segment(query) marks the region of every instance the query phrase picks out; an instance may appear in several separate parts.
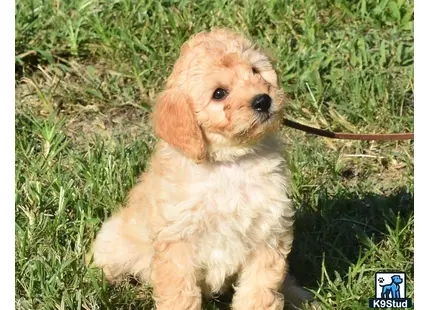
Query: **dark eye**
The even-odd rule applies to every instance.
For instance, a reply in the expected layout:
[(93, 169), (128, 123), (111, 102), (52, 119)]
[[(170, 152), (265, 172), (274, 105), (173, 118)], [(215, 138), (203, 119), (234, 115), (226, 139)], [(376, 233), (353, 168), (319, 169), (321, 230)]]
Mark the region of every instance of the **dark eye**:
[(213, 98), (216, 100), (220, 100), (224, 98), (227, 94), (227, 90), (219, 88), (217, 88), (213, 94)]
[(253, 74), (257, 74), (260, 72), (256, 69), (258, 68), (252, 67), (252, 70)]

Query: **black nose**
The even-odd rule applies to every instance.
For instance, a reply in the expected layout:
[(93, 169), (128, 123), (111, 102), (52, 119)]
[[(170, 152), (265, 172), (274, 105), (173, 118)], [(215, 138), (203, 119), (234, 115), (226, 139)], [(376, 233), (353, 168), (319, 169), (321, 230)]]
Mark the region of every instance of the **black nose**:
[(270, 96), (266, 94), (260, 94), (256, 96), (253, 99), (251, 104), (253, 109), (258, 112), (268, 113), (266, 112), (268, 112), (271, 105), (272, 100)]

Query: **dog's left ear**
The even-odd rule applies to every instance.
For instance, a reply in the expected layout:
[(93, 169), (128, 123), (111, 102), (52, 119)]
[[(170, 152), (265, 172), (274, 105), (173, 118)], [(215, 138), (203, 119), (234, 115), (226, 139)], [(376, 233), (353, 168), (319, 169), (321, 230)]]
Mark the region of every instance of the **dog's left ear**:
[(192, 99), (188, 96), (180, 93), (173, 89), (168, 89), (161, 94), (158, 98), (153, 116), (155, 130), (155, 134), (168, 143), (181, 151), (188, 157), (198, 163), (203, 161), (206, 155), (205, 144), (202, 132), (197, 122), (193, 106)]

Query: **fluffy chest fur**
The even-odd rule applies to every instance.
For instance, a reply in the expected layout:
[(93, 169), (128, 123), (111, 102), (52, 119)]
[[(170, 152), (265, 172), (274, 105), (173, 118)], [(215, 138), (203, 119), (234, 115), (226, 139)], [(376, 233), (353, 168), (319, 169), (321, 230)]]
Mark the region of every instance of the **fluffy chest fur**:
[(197, 243), (199, 262), (206, 271), (205, 281), (215, 292), (220, 290), (226, 278), (236, 273), (251, 251), (257, 248), (262, 242), (274, 246), (282, 239), (288, 224), (287, 218), (291, 216), (289, 201), (286, 195), (287, 180), (283, 174), (281, 157), (268, 160), (264, 158), (257, 157), (241, 162), (218, 166), (202, 184), (199, 194), (202, 200), (202, 208), (197, 216), (204, 225), (202, 232)]
[(236, 273), (252, 251), (257, 249), (259, 245), (264, 244), (275, 247), (279, 242), (289, 242), (293, 214), (287, 194), (289, 185), (284, 165), (284, 160), (278, 152), (269, 148), (263, 148), (252, 154), (249, 154), (233, 162), (214, 163), (202, 165), (188, 165), (184, 163), (176, 165), (176, 172), (186, 170), (187, 183), (181, 182), (181, 188), (174, 187), (174, 179), (168, 188), (175, 188), (176, 196), (182, 196), (180, 201), (172, 202), (173, 206), (165, 209), (164, 215), (172, 225), (162, 232), (163, 238), (169, 235), (173, 238), (178, 237), (190, 240), (194, 247), (196, 263), (202, 271), (201, 275), (213, 292), (220, 291), (223, 285), (228, 278)]

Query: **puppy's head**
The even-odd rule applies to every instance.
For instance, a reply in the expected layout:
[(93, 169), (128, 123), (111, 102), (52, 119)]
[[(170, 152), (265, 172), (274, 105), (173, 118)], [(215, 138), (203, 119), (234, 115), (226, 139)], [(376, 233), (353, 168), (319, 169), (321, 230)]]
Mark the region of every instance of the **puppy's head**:
[(180, 150), (187, 156), (198, 162), (218, 152), (246, 153), (237, 150), (251, 150), (253, 145), (279, 125), (283, 93), (278, 86), (277, 76), (268, 58), (247, 39), (227, 30), (214, 30), (195, 35), (182, 46), (180, 56), (168, 80), (166, 90), (159, 96), (154, 113), (155, 131), (157, 135)]

